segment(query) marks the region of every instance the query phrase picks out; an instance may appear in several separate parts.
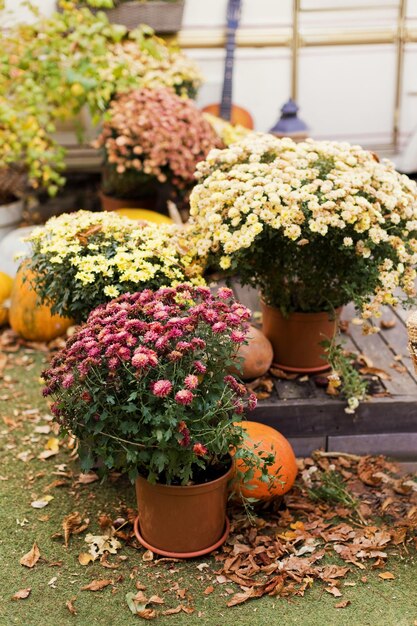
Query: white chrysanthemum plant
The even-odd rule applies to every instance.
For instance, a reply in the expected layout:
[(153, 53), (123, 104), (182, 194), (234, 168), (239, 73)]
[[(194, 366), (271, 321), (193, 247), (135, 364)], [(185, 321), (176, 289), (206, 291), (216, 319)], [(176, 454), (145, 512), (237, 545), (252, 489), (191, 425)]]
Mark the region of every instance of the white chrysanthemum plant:
[(376, 330), (372, 318), (379, 316), (381, 304), (414, 303), (417, 254), (417, 187), (415, 182), (395, 171), (394, 165), (359, 147), (344, 143), (308, 140), (297, 144), (288, 138), (280, 139), (268, 134), (253, 133), (223, 150), (212, 150), (205, 161), (198, 164), (196, 174), (198, 182), (191, 195), (191, 222), (198, 237), (197, 253), (208, 265), (239, 275), (243, 282), (259, 288), (266, 304), (280, 309), (284, 315), (294, 312), (331, 312), (353, 300), (360, 311), (367, 331)]

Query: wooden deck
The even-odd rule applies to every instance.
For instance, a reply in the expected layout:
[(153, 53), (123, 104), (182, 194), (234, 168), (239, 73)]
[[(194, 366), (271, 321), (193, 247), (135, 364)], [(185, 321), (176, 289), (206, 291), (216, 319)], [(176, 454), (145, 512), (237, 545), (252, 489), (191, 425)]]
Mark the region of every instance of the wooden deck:
[[(384, 454), (403, 460), (417, 460), (417, 376), (408, 352), (405, 321), (410, 312), (386, 308), (383, 313), (382, 320), (395, 322), (391, 328), (383, 329), (378, 334), (363, 336), (361, 326), (351, 322), (355, 315), (353, 307), (349, 306), (343, 309), (342, 320), (350, 321), (346, 332), (342, 334), (347, 348), (372, 360), (373, 367), (381, 369), (390, 376), (385, 381), (373, 376), (371, 382), (371, 397), (361, 404), (355, 415), (349, 415), (344, 411), (346, 403), (342, 400), (330, 396), (314, 382), (314, 378), (302, 376), (291, 381), (274, 378), (274, 390), (268, 399), (259, 401), (258, 406), (249, 418), (273, 426), (289, 438), (295, 449), (297, 455), (307, 455), (317, 448), (328, 450), (347, 451), (360, 454)], [(241, 285), (234, 279), (231, 285), (236, 297), (254, 312), (260, 311), (258, 294), (255, 290)], [(255, 314), (254, 323), (260, 320)]]

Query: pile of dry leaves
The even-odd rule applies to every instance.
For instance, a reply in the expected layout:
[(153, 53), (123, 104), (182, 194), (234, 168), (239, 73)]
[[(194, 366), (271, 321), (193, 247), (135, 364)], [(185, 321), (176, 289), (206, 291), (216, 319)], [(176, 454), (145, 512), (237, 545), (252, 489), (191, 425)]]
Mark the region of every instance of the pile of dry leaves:
[[(261, 511), (253, 521), (237, 511), (233, 515), (231, 536), (216, 560), (222, 564), (220, 582), (232, 581), (240, 585), (241, 591), (233, 595), (227, 604), (233, 606), (264, 595), (279, 596), (303, 595), (316, 578), (324, 582), (326, 591), (337, 598), (342, 597), (341, 581), (352, 568), (366, 569), (366, 565), (381, 571), (379, 577), (387, 580), (395, 577), (386, 568), (389, 555), (417, 547), (417, 481), (410, 476), (401, 476), (396, 466), (382, 457), (361, 457), (318, 452), (312, 457), (301, 461), (301, 474), (294, 489), (280, 502), (272, 503), (267, 511)], [(344, 561), (343, 566), (328, 562), (336, 557), (337, 562)], [(342, 608), (348, 605), (342, 600), (337, 606)]]
[[(230, 508), (231, 533), (225, 545), (210, 559), (196, 564), (198, 579), (207, 585), (202, 594), (209, 595), (218, 589), (228, 608), (265, 595), (282, 597), (301, 596), (317, 581), (324, 583), (324, 590), (336, 598), (335, 608), (342, 609), (351, 603), (343, 597), (344, 588), (358, 584), (348, 578), (354, 569), (362, 570), (361, 583), (367, 583), (367, 569), (378, 570), (381, 580), (389, 580), (396, 577), (389, 569), (389, 558), (399, 554), (409, 556), (417, 546), (417, 477), (402, 474), (395, 465), (382, 457), (360, 457), (355, 455), (317, 451), (312, 457), (300, 461), (300, 473), (294, 489), (283, 498), (259, 505), (251, 518), (237, 504)], [(142, 568), (135, 567), (129, 577), (135, 579), (139, 569), (153, 582), (162, 576), (167, 585), (161, 596), (147, 590), (148, 585), (136, 580), (136, 591), (126, 593), (126, 602), (132, 613), (146, 620), (182, 612), (189, 614), (195, 613), (194, 594), (181, 586), (175, 566), (179, 559), (159, 558), (151, 552), (141, 550), (132, 531), (136, 510), (122, 508), (115, 519), (102, 513), (98, 520), (99, 534), (87, 533), (84, 537), (86, 549), (78, 555), (79, 564), (84, 567), (95, 560), (113, 576), (99, 578), (82, 587), (81, 591), (99, 592), (109, 586), (115, 590), (124, 577), (116, 572), (128, 557), (118, 551), (130, 546), (141, 554)], [(90, 521), (76, 512), (64, 517), (61, 528), (53, 537), (68, 547), (71, 543), (71, 536), (83, 534), (89, 527)], [(42, 558), (36, 543), (30, 552), (22, 557), (21, 564), (31, 569)], [(25, 599), (31, 589), (20, 589), (13, 599)], [(68, 611), (75, 612), (75, 597), (67, 601)]]

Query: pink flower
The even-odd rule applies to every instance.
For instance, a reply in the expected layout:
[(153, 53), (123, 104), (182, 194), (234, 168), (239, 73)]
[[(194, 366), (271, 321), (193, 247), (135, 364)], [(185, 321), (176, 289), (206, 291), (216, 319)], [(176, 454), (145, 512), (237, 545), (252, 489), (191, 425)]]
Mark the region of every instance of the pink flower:
[(138, 352), (140, 353), (135, 353), (131, 361), (132, 364), (135, 368), (140, 369), (145, 368), (148, 364), (148, 357), (144, 353)]
[(216, 322), (218, 319), (218, 312), (213, 309), (204, 309), (202, 312), (203, 318), (208, 322)]
[(197, 376), (192, 374), (188, 374), (190, 375), (187, 375), (184, 382), (186, 387), (191, 390), (196, 388), (198, 385), (199, 381)]
[(131, 355), (129, 348), (125, 346), (123, 346), (118, 349), (118, 356), (123, 360), (129, 360)]
[(233, 342), (238, 343), (242, 343), (244, 342), (246, 337), (245, 333), (235, 330), (233, 330), (230, 336)]
[(249, 410), (253, 410), (256, 408), (257, 404), (257, 398), (255, 394), (253, 393), (252, 392), (249, 396), (248, 401), (248, 406)]
[(226, 330), (227, 326), (225, 322), (217, 322), (213, 324), (212, 328), (213, 332), (218, 333), (224, 332)]
[(202, 339), (198, 337), (194, 337), (191, 342), (194, 347), (197, 348), (204, 349), (206, 346), (206, 342)]
[(50, 405), (50, 409), (54, 416), (55, 415), (56, 417), (60, 416), (61, 412), (58, 402), (54, 402)]
[(175, 398), (176, 402), (183, 405), (187, 405), (191, 404), (194, 398), (194, 395), (190, 390), (186, 389), (182, 389), (176, 393)]
[(240, 400), (236, 400), (234, 403), (234, 409), (235, 413), (240, 414), (238, 415), (243, 414), (244, 410), (244, 406), (242, 402)]
[(223, 380), (226, 384), (230, 386), (235, 393), (241, 397), (243, 397), (246, 393), (246, 387), (242, 384), (238, 382), (234, 376), (230, 375), (226, 375)]
[(175, 350), (168, 354), (168, 359), (174, 362), (178, 361), (179, 360), (183, 357), (183, 353), (179, 351)]
[(151, 366), (153, 367), (157, 365), (158, 359), (156, 352), (148, 348), (141, 346), (135, 352), (131, 362), (133, 366), (139, 369), (143, 369), (144, 367)]
[(74, 378), (73, 374), (70, 373), (65, 376), (62, 381), (62, 386), (66, 389), (70, 388), (73, 384), (74, 382)]
[(192, 349), (193, 347), (191, 342), (181, 341), (177, 343), (176, 348), (178, 350), (182, 351), (186, 351)]
[(225, 287), (221, 287), (217, 292), (217, 296), (222, 299), (227, 299), (233, 297), (233, 291), (230, 289)]
[(158, 339), (159, 336), (157, 332), (153, 330), (150, 330), (145, 333), (143, 337), (143, 340), (145, 343), (154, 342)]
[(119, 362), (118, 358), (116, 357), (111, 357), (108, 361), (108, 366), (110, 370), (116, 370), (118, 366)]
[(202, 444), (198, 442), (193, 445), (193, 451), (196, 455), (197, 456), (202, 456), (206, 455), (208, 451), (207, 447)]
[(170, 381), (162, 379), (153, 383), (152, 382), (151, 388), (152, 392), (155, 396), (164, 398), (165, 397), (169, 395), (172, 389), (172, 385)]
[(241, 319), (240, 318), (237, 314), (230, 313), (226, 315), (226, 319), (229, 325), (230, 324), (232, 326), (237, 326), (241, 323)]
[(201, 374), (204, 374), (207, 370), (206, 366), (200, 361), (198, 360), (199, 361), (194, 361), (194, 366), (195, 370)]
[(168, 343), (168, 339), (166, 336), (162, 336), (157, 339), (155, 343), (155, 347), (159, 350), (162, 350)]

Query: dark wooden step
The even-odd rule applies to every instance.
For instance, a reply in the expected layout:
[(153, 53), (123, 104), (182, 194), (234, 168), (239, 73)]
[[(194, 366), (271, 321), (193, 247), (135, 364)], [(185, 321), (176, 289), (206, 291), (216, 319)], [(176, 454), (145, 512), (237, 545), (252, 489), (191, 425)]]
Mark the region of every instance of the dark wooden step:
[[(406, 460), (417, 460), (417, 376), (407, 349), (406, 319), (410, 313), (401, 309), (395, 310), (385, 306), (382, 319), (395, 321), (395, 325), (374, 335), (363, 335), (361, 326), (351, 322), (356, 316), (353, 306), (347, 306), (342, 313), (342, 319), (349, 321), (348, 331), (343, 336), (347, 348), (372, 358), (374, 367), (384, 370), (389, 376), (390, 380), (378, 380), (379, 395), (361, 403), (355, 415), (345, 413), (346, 403), (338, 398), (331, 397), (315, 384), (313, 378), (303, 377), (291, 381), (275, 379), (273, 392), (270, 397), (259, 402), (257, 408), (248, 415), (249, 419), (270, 425), (290, 439), (298, 455), (310, 454), (312, 450), (319, 448), (361, 453), (384, 454)], [(237, 298), (255, 313), (260, 311), (259, 297), (255, 289), (240, 286), (238, 279), (232, 279), (231, 286)], [(254, 323), (260, 322), (258, 313), (254, 318)]]

